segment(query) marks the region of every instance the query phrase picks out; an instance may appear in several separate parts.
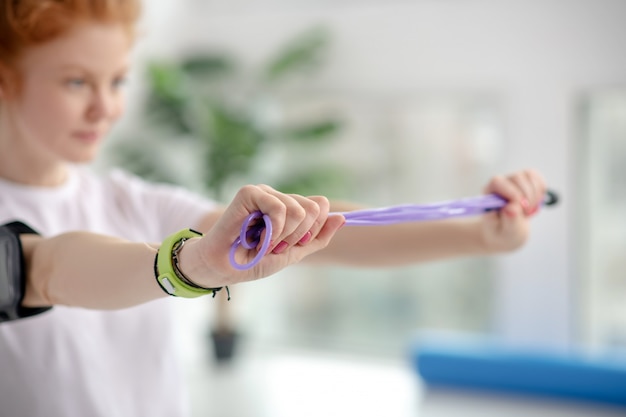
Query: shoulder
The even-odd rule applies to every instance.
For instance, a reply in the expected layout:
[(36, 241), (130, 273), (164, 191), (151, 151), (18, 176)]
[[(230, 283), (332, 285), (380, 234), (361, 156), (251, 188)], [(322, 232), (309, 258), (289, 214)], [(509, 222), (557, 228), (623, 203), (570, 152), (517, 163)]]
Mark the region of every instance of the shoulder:
[(109, 200), (108, 205), (112, 202), (125, 213), (132, 213), (143, 218), (153, 225), (160, 224), (168, 231), (191, 225), (195, 227), (199, 223), (201, 218), (209, 212), (214, 210), (219, 206), (216, 202), (201, 193), (195, 192), (178, 185), (149, 181), (122, 169), (116, 168), (111, 170), (102, 176), (102, 183)]
[(82, 170), (80, 177), (81, 188), (87, 189), (91, 189), (100, 187), (106, 193), (113, 193), (117, 195), (136, 196), (147, 194), (156, 193), (160, 190), (165, 189), (175, 190), (177, 186), (161, 183), (152, 182), (126, 170), (119, 168), (111, 168), (111, 169), (100, 173), (96, 173), (86, 170)]
[(150, 200), (185, 201), (190, 200), (201, 202), (212, 206), (216, 203), (200, 193), (188, 189), (180, 185), (162, 182), (156, 182), (145, 179), (128, 171), (118, 168), (114, 168), (103, 176), (103, 181), (104, 185), (111, 188), (136, 197), (146, 198)]
[(104, 173), (101, 177), (103, 183), (108, 185), (122, 187), (122, 188), (131, 187), (139, 187), (148, 189), (156, 185), (142, 178), (137, 175), (123, 169), (119, 168), (114, 168)]

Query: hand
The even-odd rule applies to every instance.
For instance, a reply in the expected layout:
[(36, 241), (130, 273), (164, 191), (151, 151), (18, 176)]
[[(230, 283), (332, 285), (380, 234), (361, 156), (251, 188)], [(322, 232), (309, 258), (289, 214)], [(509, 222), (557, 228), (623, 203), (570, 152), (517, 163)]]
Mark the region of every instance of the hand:
[(488, 252), (493, 253), (508, 251), (519, 248), (527, 240), (529, 229), (529, 218), (536, 214), (539, 210), (545, 197), (546, 187), (543, 177), (534, 170), (523, 170), (507, 176), (497, 176), (491, 179), (483, 191), (487, 193), (494, 193), (508, 200), (508, 204), (498, 211), (483, 215), (481, 229), (483, 242)]
[[(325, 197), (317, 196), (308, 197), (292, 194), (284, 194), (266, 185), (248, 186), (241, 188), (231, 203), (208, 233), (200, 239), (191, 239), (181, 252), (181, 268), (185, 274), (197, 284), (208, 287), (218, 287), (253, 280), (271, 275), (289, 265), (299, 262), (306, 256), (327, 246), (337, 230), (346, 222), (342, 215), (329, 216), (329, 202)], [(252, 268), (244, 271), (238, 271), (231, 266), (228, 255), (232, 244), (239, 235), (245, 217), (257, 210), (270, 216), (273, 227), (270, 249), (259, 263)], [(247, 263), (257, 255), (256, 251), (239, 248), (236, 259), (240, 263)]]

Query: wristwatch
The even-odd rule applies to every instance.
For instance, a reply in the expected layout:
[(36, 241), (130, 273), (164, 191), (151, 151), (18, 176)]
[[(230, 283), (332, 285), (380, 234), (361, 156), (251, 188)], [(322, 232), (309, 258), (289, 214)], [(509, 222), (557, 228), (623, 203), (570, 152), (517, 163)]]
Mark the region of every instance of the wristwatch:
[(155, 275), (158, 283), (163, 290), (168, 294), (172, 296), (188, 298), (194, 298), (198, 297), (219, 291), (222, 287), (216, 288), (208, 288), (197, 285), (182, 273), (178, 267), (178, 254), (186, 241), (192, 238), (204, 236), (203, 234), (192, 229), (184, 229), (171, 235), (164, 239), (159, 249), (155, 258)]

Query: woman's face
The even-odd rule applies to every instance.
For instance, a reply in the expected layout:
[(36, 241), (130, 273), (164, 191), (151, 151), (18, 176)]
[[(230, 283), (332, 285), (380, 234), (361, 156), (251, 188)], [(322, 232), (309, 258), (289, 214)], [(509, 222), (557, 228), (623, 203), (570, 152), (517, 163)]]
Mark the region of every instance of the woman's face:
[(2, 91), (1, 121), (8, 124), (12, 143), (16, 151), (37, 154), (34, 159), (52, 162), (87, 162), (95, 157), (104, 137), (123, 112), (124, 98), (122, 92), (122, 87), (127, 71), (131, 42), (122, 25), (83, 24), (59, 38), (29, 49), (22, 55), (17, 68), (21, 82), (19, 91), (13, 95)]

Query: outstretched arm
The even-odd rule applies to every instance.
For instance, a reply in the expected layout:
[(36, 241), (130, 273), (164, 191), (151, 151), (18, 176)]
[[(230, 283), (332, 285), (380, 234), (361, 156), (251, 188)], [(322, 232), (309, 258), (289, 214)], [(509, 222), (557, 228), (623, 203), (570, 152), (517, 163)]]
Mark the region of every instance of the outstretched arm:
[[(267, 186), (244, 186), (210, 230), (202, 237), (188, 239), (179, 254), (180, 269), (193, 283), (205, 288), (215, 288), (269, 276), (291, 264), (297, 263), (306, 256), (325, 247), (344, 221), (343, 216), (329, 216), (329, 201), (322, 197), (307, 198), (282, 194)], [(67, 305), (98, 309), (117, 309), (137, 305), (166, 295), (156, 282), (154, 271), (154, 262), (159, 244), (138, 243), (87, 232), (71, 232), (49, 238), (26, 235), (21, 236), (27, 268), (27, 290), (22, 305), (31, 306)], [(270, 252), (253, 268), (243, 271), (234, 270), (228, 260), (230, 245), (239, 233), (241, 225), (246, 216), (258, 210), (269, 215), (274, 225)], [(300, 243), (288, 247), (282, 242), (294, 240)], [(237, 255), (245, 260), (250, 254), (244, 251)]]
[[(472, 218), (408, 223), (385, 226), (354, 226), (342, 228), (325, 249), (309, 256), (308, 261), (319, 263), (331, 263), (365, 267), (392, 266), (463, 256), (489, 255), (506, 252), (519, 248), (528, 238), (530, 218), (538, 211), (545, 196), (546, 188), (544, 180), (540, 174), (532, 170), (524, 170), (505, 176), (497, 176), (492, 178), (483, 191), (487, 194), (498, 194), (509, 203), (498, 211)], [(330, 205), (332, 211), (349, 211), (362, 208), (346, 203), (335, 203)]]

